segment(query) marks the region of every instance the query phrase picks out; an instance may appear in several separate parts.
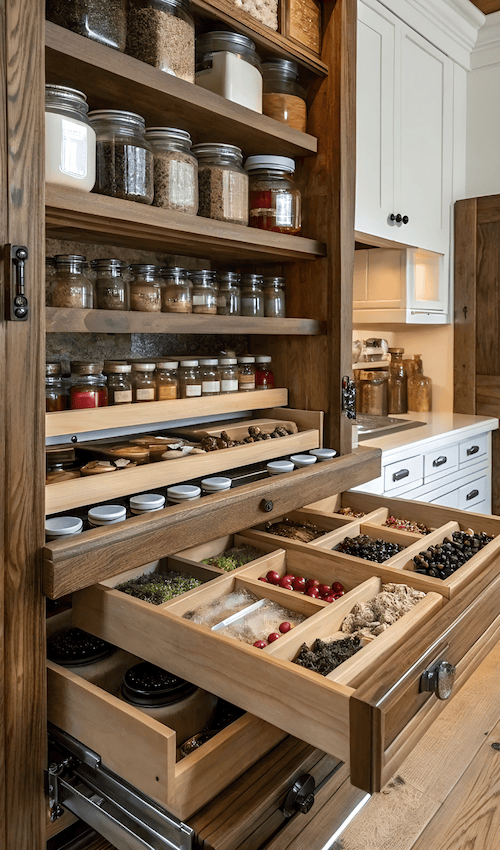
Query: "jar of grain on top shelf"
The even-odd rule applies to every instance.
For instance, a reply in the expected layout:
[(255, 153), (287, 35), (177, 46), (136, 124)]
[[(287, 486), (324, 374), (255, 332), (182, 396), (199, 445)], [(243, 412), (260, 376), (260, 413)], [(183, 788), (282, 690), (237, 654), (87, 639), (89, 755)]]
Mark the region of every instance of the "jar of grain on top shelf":
[(154, 197), (153, 156), (152, 148), (145, 138), (145, 121), (139, 114), (118, 110), (98, 110), (89, 113), (89, 119), (96, 133), (96, 178), (94, 192), (122, 199), (151, 205)]
[(198, 161), (199, 206), (198, 214), (203, 217), (245, 226), (248, 225), (248, 176), (242, 166), (243, 157), (241, 149), (232, 145), (212, 143), (194, 145), (193, 149)]
[(188, 0), (129, 0), (127, 39), (126, 44), (126, 53), (160, 70), (194, 84), (195, 66), (195, 26)]
[(55, 260), (55, 272), (51, 286), (50, 297), (50, 307), (71, 308), (92, 309), (94, 304), (94, 293), (93, 284), (90, 275), (86, 257), (82, 255), (56, 255)]
[(81, 0), (46, 0), (46, 16), (48, 20), (82, 36), (123, 52), (125, 48), (127, 23), (127, 0)]
[(161, 312), (162, 304), (162, 287), (158, 269), (155, 265), (139, 263), (137, 264), (132, 264), (127, 268), (131, 279), (130, 286), (130, 309), (133, 311), (148, 312)]
[(297, 130), (305, 132), (307, 123), (307, 111), (305, 90), (298, 84), (298, 64), (290, 60), (282, 59), (273, 59), (262, 64), (263, 86), (263, 113), (268, 116)]
[(45, 88), (45, 175), (46, 183), (75, 189), (85, 192), (90, 192), (94, 186), (96, 175), (96, 135), (88, 117), (88, 108), (86, 95), (81, 91), (64, 86), (48, 84)]
[(165, 128), (155, 127), (146, 129), (145, 137), (152, 147), (154, 160), (154, 198), (153, 205), (174, 211), (196, 215), (198, 210), (198, 163), (196, 157), (191, 151), (191, 139), (188, 132), (172, 128)]

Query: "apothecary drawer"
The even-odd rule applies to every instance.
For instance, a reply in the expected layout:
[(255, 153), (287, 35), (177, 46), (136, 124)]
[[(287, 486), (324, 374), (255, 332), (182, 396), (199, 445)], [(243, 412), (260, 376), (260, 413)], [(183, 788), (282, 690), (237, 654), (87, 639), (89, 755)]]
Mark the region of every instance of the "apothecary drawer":
[(436, 449), (430, 452), (424, 453), (424, 481), (428, 481), (452, 471), (458, 467), (459, 461), (459, 446), (456, 444), (440, 449)]
[(480, 435), (461, 442), (459, 448), (459, 453), (460, 467), (477, 461), (478, 459), (487, 454), (488, 449), (489, 435), (487, 434), (482, 434)]
[(384, 470), (383, 474), (384, 480), (384, 491), (388, 491), (406, 488), (410, 485), (417, 484), (423, 480), (423, 472), (424, 464), (422, 455), (417, 455), (384, 466)]

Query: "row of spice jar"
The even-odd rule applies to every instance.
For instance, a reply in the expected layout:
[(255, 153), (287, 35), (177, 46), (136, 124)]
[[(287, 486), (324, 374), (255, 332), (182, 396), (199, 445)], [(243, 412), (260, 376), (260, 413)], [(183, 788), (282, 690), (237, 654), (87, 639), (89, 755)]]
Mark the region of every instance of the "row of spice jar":
[(71, 361), (71, 375), (69, 379), (63, 377), (60, 362), (50, 362), (46, 363), (46, 412), (55, 412), (71, 409), (83, 409), (142, 402), (161, 401), (182, 398), (211, 396), (244, 391), (273, 389), (275, 385), (270, 355), (191, 359), (184, 358), (180, 361), (135, 362), (117, 361), (96, 362)]

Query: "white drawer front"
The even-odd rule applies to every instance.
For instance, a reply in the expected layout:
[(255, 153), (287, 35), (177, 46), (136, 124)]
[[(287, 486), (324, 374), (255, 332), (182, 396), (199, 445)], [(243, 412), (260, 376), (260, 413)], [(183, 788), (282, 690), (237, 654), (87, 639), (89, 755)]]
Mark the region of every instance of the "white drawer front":
[(423, 481), (423, 455), (417, 455), (388, 465), (384, 467), (384, 492), (405, 488), (411, 484), (417, 485)]
[(428, 453), (424, 454), (424, 482), (435, 477), (446, 474), (456, 468), (458, 468), (459, 458), (459, 445), (455, 444), (438, 450), (436, 449)]
[(460, 499), (459, 498), (459, 488), (458, 488), (429, 501), (430, 504), (434, 504), (446, 507), (453, 508), (458, 508)]
[(483, 476), (483, 477), (476, 479), (470, 483), (460, 487), (459, 492), (459, 508), (465, 510), (476, 508), (476, 505), (483, 501), (485, 501), (488, 495), (487, 491), (488, 483), (488, 476)]
[(474, 437), (460, 443), (459, 451), (460, 457), (460, 466), (475, 462), (480, 457), (486, 454), (488, 449), (488, 434), (483, 434), (478, 436)]

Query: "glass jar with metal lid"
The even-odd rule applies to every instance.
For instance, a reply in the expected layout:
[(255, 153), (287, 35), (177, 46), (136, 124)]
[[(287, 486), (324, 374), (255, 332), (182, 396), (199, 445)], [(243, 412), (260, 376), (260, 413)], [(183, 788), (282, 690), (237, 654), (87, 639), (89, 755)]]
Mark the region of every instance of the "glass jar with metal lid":
[(260, 60), (256, 51), (254, 42), (246, 36), (239, 33), (227, 31), (216, 31), (203, 34), (196, 39), (196, 84), (221, 96), (262, 114), (262, 78)]
[(106, 310), (129, 311), (129, 301), (128, 284), (125, 279), (124, 274), (126, 267), (126, 263), (117, 259), (111, 258), (109, 259), (98, 259), (91, 261), (90, 265), (95, 275), (96, 296), (97, 308)]
[(238, 392), (238, 379), (237, 358), (219, 358), (219, 371), (221, 378), (221, 394), (236, 392)]
[(285, 59), (276, 58), (262, 63), (263, 87), (263, 113), (276, 120), (305, 133), (307, 122), (306, 92), (298, 83), (299, 72), (297, 62)]
[(153, 127), (146, 130), (145, 137), (152, 147), (154, 160), (154, 196), (153, 205), (175, 211), (196, 215), (198, 210), (198, 162), (196, 157), (191, 151), (191, 138), (188, 132), (172, 128)]
[(385, 370), (360, 370), (355, 373), (359, 400), (357, 406), (358, 412), (374, 415), (386, 416), (388, 411), (388, 396), (387, 389), (389, 372)]
[(221, 382), (217, 358), (205, 358), (199, 360), (202, 382), (202, 396), (212, 396), (220, 394), (221, 388)]
[(156, 400), (161, 401), (175, 399), (179, 398), (179, 380), (177, 372), (178, 366), (178, 361), (157, 361), (155, 374), (156, 390)]
[(138, 263), (129, 265), (128, 270), (130, 277), (130, 284), (129, 288), (130, 296), (130, 309), (133, 311), (150, 312), (161, 312), (162, 304), (162, 282), (159, 275), (159, 269), (155, 265), (149, 264)]
[(190, 271), (189, 275), (193, 285), (193, 313), (200, 313), (213, 315), (217, 314), (217, 293), (216, 272), (209, 270), (200, 270), (198, 271)]
[(113, 405), (129, 404), (133, 402), (132, 394), (131, 365), (119, 363), (108, 363), (105, 367), (108, 385), (108, 405)]
[(285, 307), (285, 279), (282, 277), (267, 277), (263, 279), (264, 297), (264, 313), (265, 317), (278, 318), (285, 318), (286, 314)]
[(241, 316), (264, 317), (263, 276), (254, 274), (243, 274), (241, 277)]
[(201, 397), (202, 393), (202, 380), (198, 360), (182, 360), (179, 371), (180, 389), (180, 398)]
[(151, 205), (154, 197), (153, 158), (152, 148), (145, 138), (145, 121), (141, 116), (131, 112), (116, 110), (99, 110), (89, 113), (89, 119), (96, 133), (96, 179), (94, 191), (101, 194)]
[(129, 0), (126, 53), (160, 70), (192, 83), (194, 82), (195, 62), (195, 27), (189, 0)]
[(193, 149), (198, 161), (199, 206), (198, 215), (217, 220), (248, 226), (248, 176), (242, 166), (243, 156), (241, 149), (233, 145), (209, 143), (195, 145)]
[(162, 312), (175, 313), (193, 313), (192, 283), (187, 270), (178, 267), (166, 268), (161, 268), (159, 273), (162, 283), (161, 295), (162, 303)]
[(51, 288), (50, 303), (51, 307), (78, 308), (89, 309), (93, 307), (94, 301), (94, 291), (93, 284), (89, 276), (89, 271), (86, 259), (83, 255), (56, 255), (55, 260), (56, 269)]
[(132, 376), (133, 402), (150, 402), (155, 400), (156, 391), (155, 378), (154, 380), (155, 363), (138, 362), (132, 364)]
[(85, 37), (115, 49), (123, 52), (125, 48), (127, 17), (126, 19), (127, 0), (107, 0), (103, 2), (99, 0), (81, 0), (69, 2), (65, 0), (46, 0), (46, 18), (50, 21)]
[(46, 362), (46, 369), (45, 391), (46, 397), (46, 412), (56, 412), (66, 410), (69, 405), (69, 390), (66, 382), (63, 380), (62, 373), (61, 363), (57, 362)]
[(234, 272), (218, 272), (216, 277), (218, 288), (217, 311), (218, 315), (241, 315), (240, 275)]
[(251, 356), (238, 357), (238, 387), (239, 391), (248, 391), (255, 390), (256, 386), (255, 382), (256, 378), (255, 371), (255, 357)]
[(294, 183), (291, 176), (295, 170), (295, 163), (293, 159), (287, 157), (267, 155), (248, 157), (245, 163), (245, 168), (249, 175), (249, 204), (250, 210), (249, 223), (251, 227), (288, 234), (297, 235), (301, 233), (301, 193)]
[(47, 183), (59, 186), (64, 186), (86, 192), (90, 192), (94, 186), (96, 175), (96, 135), (87, 115), (88, 107), (86, 95), (81, 91), (63, 86), (47, 84), (45, 90), (45, 178)]
[(70, 402), (71, 409), (83, 409), (107, 406), (107, 392), (106, 379), (102, 372), (104, 362), (72, 361), (70, 365), (71, 371)]
[(258, 355), (256, 358), (256, 389), (264, 390), (269, 389), (274, 389), (275, 385), (275, 380), (272, 368), (272, 358), (268, 355)]

